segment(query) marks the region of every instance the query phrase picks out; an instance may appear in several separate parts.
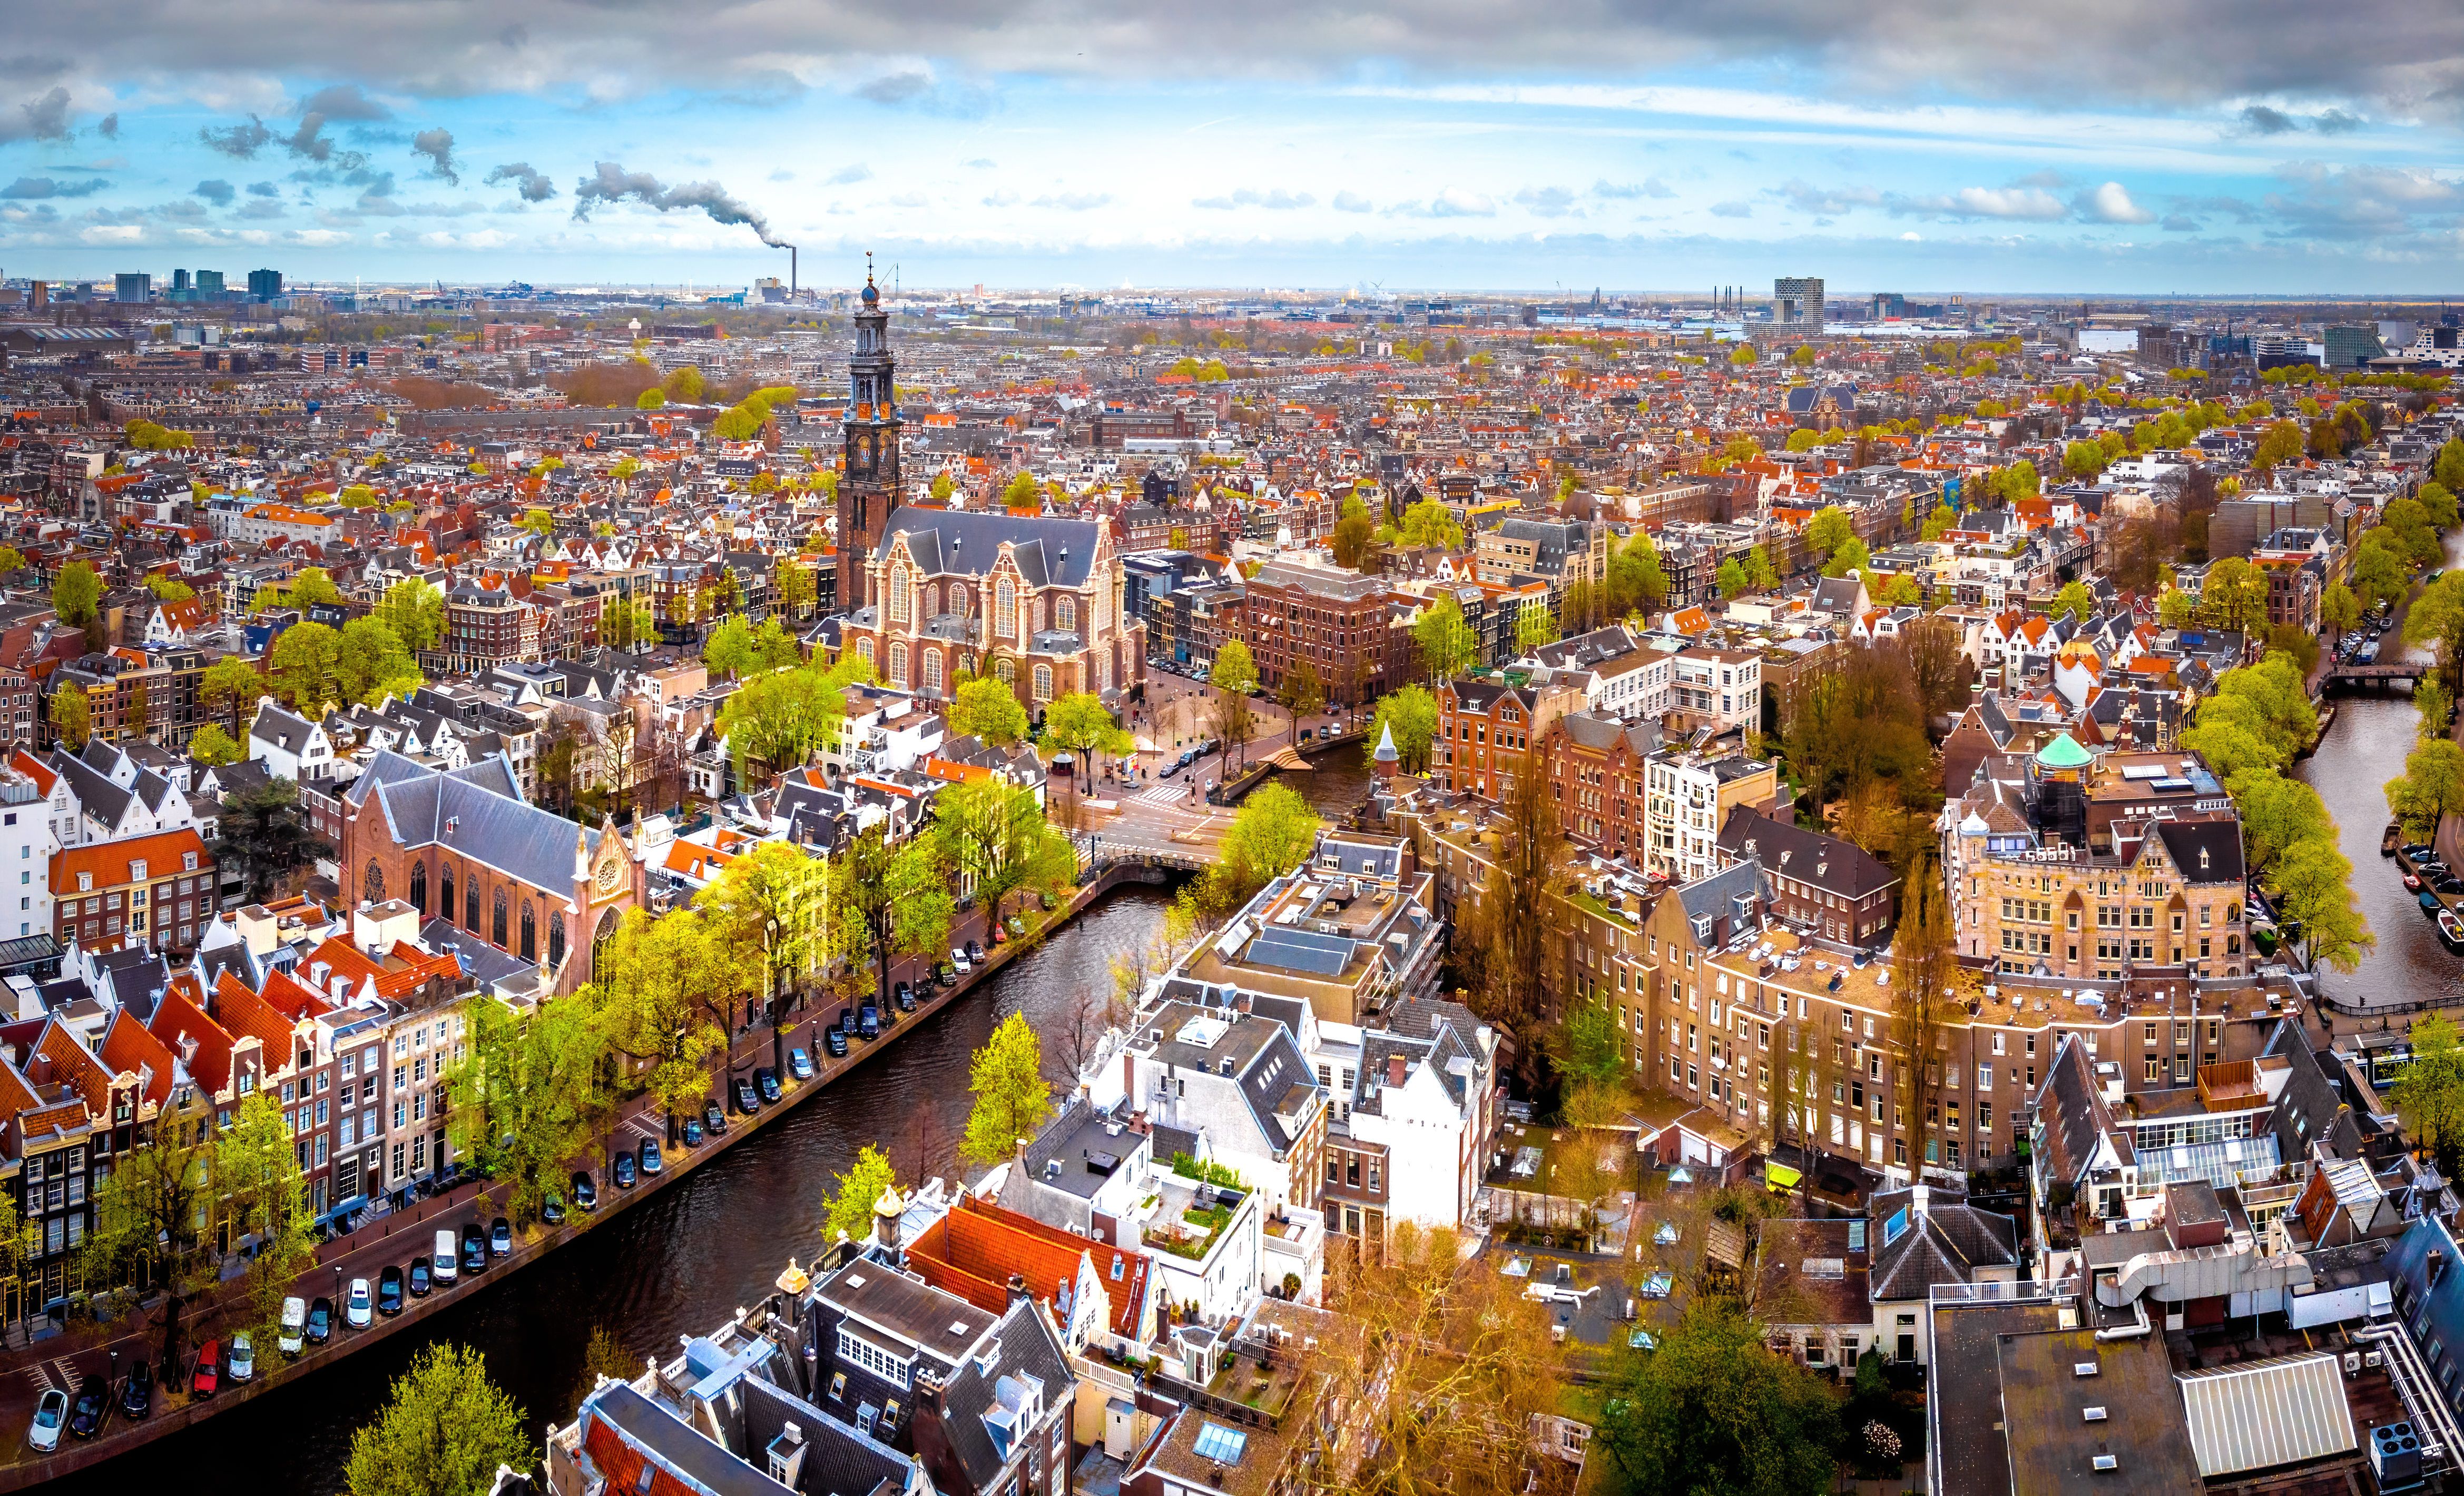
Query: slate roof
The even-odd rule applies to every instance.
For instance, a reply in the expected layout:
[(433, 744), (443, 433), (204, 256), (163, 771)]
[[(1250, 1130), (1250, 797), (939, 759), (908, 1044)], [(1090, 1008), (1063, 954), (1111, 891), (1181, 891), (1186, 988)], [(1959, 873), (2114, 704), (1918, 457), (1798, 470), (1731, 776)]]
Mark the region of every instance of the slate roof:
[(380, 752), (343, 796), (357, 806), (375, 801), (396, 844), (408, 849), (434, 845), (503, 872), (524, 884), (556, 896), (570, 897), (576, 877), (577, 856), (596, 852), (602, 834), (522, 800), (509, 765), (498, 755), (476, 760), (461, 770), (440, 771), (389, 752)]
[(1011, 545), (1023, 579), (1027, 586), (1085, 586), (1102, 528), (1098, 522), (1031, 517), (1014, 517), (1004, 513), (937, 510), (917, 507), (898, 510), (888, 522), (874, 559), (886, 557), (895, 537), (907, 535), (909, 553), (926, 575), (986, 575), (1004, 543)]
[(2242, 839), (2238, 823), (2231, 820), (2189, 822), (2167, 820), (2157, 822), (2157, 831), (2174, 864), (2192, 884), (2222, 884), (2239, 886), (2245, 881)]
[(1901, 880), (1889, 868), (1845, 840), (1771, 818), (1749, 805), (1733, 806), (1719, 838), (1724, 850), (1739, 858), (1753, 854), (1769, 877), (1786, 876), (1854, 901), (1887, 889)]
[[(2014, 1219), (1969, 1205), (1932, 1187), (1911, 1187), (1875, 1194), (1869, 1204), (1872, 1226), (1869, 1293), (1875, 1302), (1924, 1299), (1933, 1285), (1971, 1283), (1979, 1269), (2015, 1266), (2019, 1240)], [(1888, 1224), (1902, 1209), (1908, 1213), (1906, 1230), (1891, 1237)]]

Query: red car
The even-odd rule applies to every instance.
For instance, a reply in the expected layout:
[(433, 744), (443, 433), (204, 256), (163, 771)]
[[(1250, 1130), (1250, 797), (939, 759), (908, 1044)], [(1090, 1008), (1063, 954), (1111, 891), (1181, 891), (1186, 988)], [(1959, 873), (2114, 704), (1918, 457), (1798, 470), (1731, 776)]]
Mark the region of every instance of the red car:
[(209, 1340), (200, 1348), (196, 1364), (190, 1379), (189, 1391), (192, 1397), (199, 1399), (209, 1398), (216, 1393), (220, 1376), (221, 1348), (219, 1340)]

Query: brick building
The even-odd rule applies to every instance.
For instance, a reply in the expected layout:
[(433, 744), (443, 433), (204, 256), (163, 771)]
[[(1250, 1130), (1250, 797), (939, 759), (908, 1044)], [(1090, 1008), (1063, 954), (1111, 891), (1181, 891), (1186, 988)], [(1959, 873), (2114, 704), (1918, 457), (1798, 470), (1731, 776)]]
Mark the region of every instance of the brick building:
[(1265, 691), (1274, 693), (1306, 663), (1315, 671), (1329, 707), (1364, 706), (1407, 680), (1412, 663), (1410, 634), (1396, 624), (1397, 612), (1380, 582), (1347, 570), (1278, 559), (1265, 564), (1246, 584), (1241, 626)]
[(187, 827), (145, 836), (63, 848), (51, 857), (50, 881), (54, 898), (53, 933), (63, 946), (74, 943), (88, 949), (111, 949), (124, 942), (162, 951), (189, 951), (213, 916), (214, 861), (196, 828)]

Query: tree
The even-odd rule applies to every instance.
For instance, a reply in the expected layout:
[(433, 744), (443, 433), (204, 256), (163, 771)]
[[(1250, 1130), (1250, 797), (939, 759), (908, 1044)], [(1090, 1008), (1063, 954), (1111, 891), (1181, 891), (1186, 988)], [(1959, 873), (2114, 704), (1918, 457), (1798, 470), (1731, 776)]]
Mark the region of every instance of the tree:
[(517, 1226), (537, 1219), (548, 1195), (561, 1188), (569, 1161), (586, 1149), (613, 1114), (615, 1098), (607, 1084), (611, 1049), (602, 994), (588, 989), (518, 1014), (491, 995), (474, 996), (467, 1004), (470, 1032), (463, 1057), (449, 1069), (451, 1135), (456, 1155), (470, 1156), (490, 1178), (512, 1181), (507, 1212)]
[(1902, 572), (1893, 576), (1875, 596), (1874, 600), (1878, 605), (1887, 607), (1919, 606), (1924, 603), (1924, 593), (1913, 573)]
[(299, 811), (298, 786), (291, 780), (276, 778), (224, 799), (220, 837), (214, 847), (215, 858), (225, 869), (238, 868), (252, 899), (261, 901), (271, 896), (280, 877), (316, 857), (330, 854), (329, 848), (316, 839)]
[(1299, 866), (1315, 846), (1322, 823), (1305, 799), (1287, 785), (1275, 781), (1261, 786), (1245, 799), (1223, 836), (1219, 849), (1220, 865), (1240, 887), (1251, 891)]
[(1385, 733), (1391, 729), (1398, 758), (1398, 773), (1415, 775), (1426, 772), (1431, 762), (1439, 713), (1433, 695), (1423, 687), (1410, 683), (1379, 698), (1375, 716), (1364, 744), (1364, 752), (1374, 769), (1375, 751)]
[(2298, 461), (2304, 452), (2305, 436), (2299, 424), (2289, 420), (2279, 420), (2270, 425), (2263, 433), (2254, 452), (2253, 466), (2261, 470), (2270, 470), (2284, 463)]
[(667, 399), (683, 404), (702, 404), (707, 396), (706, 380), (697, 366), (689, 364), (672, 369), (660, 383), (658, 388)]
[(1561, 834), (1555, 801), (1546, 770), (1528, 757), (1507, 778), (1503, 796), (1504, 820), (1483, 881), (1468, 900), (1458, 901), (1463, 911), (1456, 940), (1475, 1009), (1485, 1019), (1522, 1033), (1546, 1023), (1552, 1014), (1562, 970), (1553, 957), (1563, 926), (1570, 849)]
[(836, 925), (843, 932), (845, 957), (853, 967), (868, 959), (874, 963), (878, 992), (888, 993), (890, 962), (900, 954), (933, 958), (943, 950), (956, 911), (937, 838), (918, 837), (892, 845), (883, 825), (875, 825), (850, 842), (831, 880)]
[(1076, 753), (1089, 792), (1093, 783), (1092, 753), (1099, 750), (1122, 756), (1134, 752), (1134, 743), (1097, 694), (1087, 691), (1066, 693), (1045, 706), (1043, 741), (1047, 751)]
[(721, 709), (717, 728), (735, 760), (739, 780), (749, 784), (765, 781), (771, 775), (800, 766), (835, 737), (844, 715), (846, 687), (870, 678), (870, 667), (851, 652), (835, 666), (824, 668), (818, 661), (794, 669), (753, 675), (729, 695)]
[(956, 491), (956, 482), (949, 471), (945, 470), (935, 473), (928, 489), (929, 497), (935, 503), (946, 503)]
[(200, 704), (209, 712), (225, 706), (229, 709), (230, 733), (235, 739), (242, 731), (242, 708), (249, 709), (252, 715), (262, 694), (267, 693), (269, 682), (246, 658), (226, 655), (208, 667), (199, 677), (198, 693)]
[(1464, 618), (1459, 601), (1447, 593), (1423, 609), (1412, 626), (1413, 638), (1432, 686), (1461, 675), (1478, 661), (1479, 638)]
[[(1778, 578), (1775, 567), (1764, 546), (1757, 544), (1750, 549), (1746, 559), (1746, 567), (1749, 585), (1755, 590), (1768, 590), (1778, 586)], [(1664, 597), (1665, 584), (1663, 581), (1661, 588)]]
[(1003, 489), (1001, 496), (1003, 507), (1013, 512), (1039, 513), (1043, 507), (1044, 497), (1043, 490), (1031, 473), (1022, 471), (1012, 476)]
[(1871, 563), (1865, 543), (1860, 539), (1851, 537), (1837, 549), (1822, 568), (1823, 576), (1838, 578), (1863, 572), (1869, 569)]
[(527, 1472), (537, 1462), (537, 1452), (523, 1434), (524, 1411), (489, 1378), (483, 1355), (457, 1344), (441, 1344), (420, 1349), (373, 1421), (354, 1432), (344, 1480), (353, 1496), (486, 1496), (502, 1465)]
[(875, 1204), (897, 1184), (895, 1171), (889, 1156), (871, 1143), (863, 1145), (848, 1171), (836, 1176), (836, 1187), (830, 1198), (822, 1232), (825, 1252), (843, 1237), (861, 1243), (871, 1234)]
[(198, 762), (209, 766), (221, 766), (239, 761), (245, 756), (241, 747), (219, 723), (209, 722), (197, 729), (188, 744), (188, 755)]
[(1013, 1011), (971, 1059), (969, 1086), (975, 1100), (958, 1151), (962, 1159), (988, 1167), (1012, 1158), (1025, 1143), (1039, 1133), (1051, 1113), (1049, 1088), (1043, 1075), (1040, 1042), (1022, 1012)]
[(630, 652), (658, 639), (657, 621), (649, 604), (611, 595), (603, 605), (600, 640), (608, 647), (623, 652)]
[(1434, 548), (1446, 551), (1460, 551), (1465, 543), (1463, 529), (1452, 512), (1439, 499), (1421, 499), (1405, 510), (1399, 529), (1400, 543), (1407, 548)]
[(91, 736), (91, 713), (89, 697), (84, 689), (71, 681), (63, 680), (50, 695), (48, 707), (48, 719), (58, 740), (73, 751), (83, 747)]
[(1061, 890), (1075, 880), (1076, 848), (1049, 824), (1035, 790), (995, 775), (984, 775), (944, 789), (935, 800), (935, 829), (941, 838), (943, 858), (984, 902), (994, 922), (1001, 920), (1006, 898), (1022, 889)]
[[(1609, 560), (1603, 583), (1602, 611), (1613, 620), (1659, 607), (1665, 601), (1668, 585), (1658, 549), (1647, 533), (1638, 529), (1623, 548), (1614, 552)], [(1775, 579), (1756, 585), (1775, 585)], [(1752, 578), (1750, 557), (1748, 575)]]
[(2385, 784), (2384, 794), (2390, 812), (2407, 826), (2426, 838), (2433, 835), (2445, 816), (2464, 814), (2464, 748), (2443, 735), (2419, 741), (2407, 757), (2404, 774)]
[(1230, 639), (1221, 645), (1209, 669), (1208, 681), (1216, 693), (1211, 714), (1213, 730), (1225, 745), (1241, 747), (1245, 764), (1245, 745), (1255, 735), (1257, 720), (1248, 696), (1257, 688), (1259, 677), (1250, 649), (1242, 640)]
[(1361, 569), (1374, 553), (1375, 527), (1357, 495), (1346, 499), (1342, 514), (1330, 536), (1330, 551), (1338, 565)]
[(253, 1238), (254, 1249), (246, 1268), (244, 1289), (249, 1327), (262, 1343), (272, 1343), (278, 1329), (281, 1306), (297, 1276), (315, 1264), (317, 1243), (306, 1183), (286, 1116), (269, 1092), (260, 1089), (243, 1100), (231, 1128), (213, 1144), (210, 1182), (222, 1194), (227, 1225), (233, 1243)]
[(2330, 584), (2321, 599), (2321, 622), (2336, 630), (2339, 637), (2359, 624), (2361, 613), (2359, 601), (2351, 587), (2340, 581)]
[(946, 715), (950, 730), (957, 735), (977, 737), (990, 746), (1006, 747), (1025, 737), (1029, 720), (1012, 687), (996, 677), (988, 676), (963, 681), (956, 690), (953, 702)]
[(180, 1359), (182, 1316), (190, 1298), (215, 1289), (222, 1254), (209, 1228), (216, 1192), (209, 1182), (212, 1120), (209, 1101), (198, 1096), (184, 1107), (165, 1106), (134, 1147), (118, 1154), (111, 1174), (95, 1188), (92, 1203), (93, 1224), (76, 1257), (78, 1277), (91, 1288), (123, 1285), (142, 1286), (162, 1294), (158, 1309), (160, 1365), (174, 1368)]
[(100, 577), (93, 564), (82, 560), (67, 562), (55, 575), (51, 589), (53, 606), (60, 622), (69, 627), (91, 630), (98, 621), (101, 588)]
[(1749, 584), (1746, 570), (1734, 555), (1723, 560), (1716, 573), (1715, 583), (1723, 599), (1733, 599), (1748, 590)]
[(635, 409), (648, 411), (663, 408), (668, 403), (665, 393), (654, 386), (643, 390), (634, 399)]
[[(2365, 533), (2362, 542), (2355, 549), (2351, 580), (2353, 588), (2365, 605), (2395, 602), (2403, 597), (2409, 585), (2406, 561), (2394, 541), (2375, 529)], [(2409, 614), (2406, 632), (2409, 639), (2412, 634), (2412, 625)]]
[(1940, 869), (1927, 847), (1907, 861), (1906, 896), (1893, 946), (1892, 1014), (1896, 1101), (1905, 1113), (1911, 1178), (1923, 1178), (1922, 1166), (1937, 1163), (1941, 1074), (1936, 1046), (1964, 1001), (1957, 950), (1955, 913)]
[(2426, 1151), (2436, 1160), (2443, 1175), (2464, 1164), (2464, 1043), (2453, 1021), (2434, 1012), (2415, 1021), (2409, 1037), (2411, 1058), (2396, 1075), (2388, 1094), (2417, 1151)]
[(2075, 580), (2065, 584), (2057, 595), (2052, 609), (2055, 614), (2084, 621), (2096, 610), (2096, 599), (2084, 582)]
[(1931, 511), (1922, 525), (1921, 539), (1928, 543), (1936, 541), (1958, 522), (1958, 514), (1946, 503), (1939, 505)]
[(2248, 630), (2264, 619), (2268, 586), (2266, 574), (2238, 558), (2227, 557), (2212, 562), (2202, 584), (2201, 601), (2203, 611), (2219, 628)]
[(1757, 1327), (1727, 1301), (1704, 1296), (1693, 1301), (1677, 1326), (1662, 1332), (1657, 1350), (1623, 1349), (1615, 1353), (1600, 1394), (1601, 1414), (1593, 1437), (1638, 1491), (1671, 1495), (1719, 1492), (1726, 1496), (1817, 1496), (1832, 1489), (1837, 1468), (1831, 1451), (1837, 1436), (1836, 1404), (1830, 1392), (1802, 1368), (1770, 1353)]
[(1303, 659), (1287, 675), (1277, 693), (1277, 699), (1294, 719), (1316, 715), (1326, 709), (1326, 693), (1324, 684), (1313, 662)]
[(25, 567), (27, 563), (24, 555), (13, 546), (0, 545), (0, 579), (11, 577)]
[[(2233, 777), (2229, 785), (2248, 843), (2247, 861), (2250, 873), (2263, 876), (2285, 850), (2313, 837), (2334, 838), (2335, 825), (2319, 795), (2310, 785), (2265, 768), (2250, 768)], [(2391, 785), (2388, 796), (2392, 806), (2396, 798)]]
[(2432, 481), (2423, 485), (2416, 496), (2434, 527), (2442, 531), (2455, 526), (2459, 520), (2459, 505), (2455, 495), (2447, 485)]
[(2315, 968), (2321, 961), (2344, 973), (2356, 971), (2362, 955), (2375, 947), (2375, 939), (2354, 901), (2350, 887), (2351, 864), (2328, 839), (2298, 845), (2286, 851), (2277, 864), (2275, 877), (2284, 916), (2300, 924), (2299, 938), (2306, 963)]
[(270, 676), (277, 693), (299, 715), (314, 719), (334, 700), (334, 680), (340, 657), (340, 636), (333, 627), (305, 620), (283, 629), (269, 652)]
[[(193, 589), (178, 579), (157, 573), (148, 573), (144, 579), (144, 584), (158, 601), (167, 604), (175, 604), (193, 600), (195, 595)], [(0, 574), (5, 574), (7, 568), (0, 568)]]
[(703, 642), (703, 659), (708, 670), (733, 680), (746, 672), (753, 664), (755, 656), (752, 627), (745, 615), (738, 613), (731, 615), (720, 623)]
[(1527, 654), (1538, 648), (1557, 641), (1561, 634), (1556, 617), (1546, 607), (1526, 605), (1517, 615), (1515, 646), (1518, 655)]
[[(373, 615), (352, 620), (343, 626), (336, 645), (334, 683), (338, 697), (373, 706), (388, 697), (405, 698), (426, 682), (402, 638), (389, 626)], [(315, 626), (299, 625), (294, 630)]]
[(1815, 515), (1807, 527), (1807, 541), (1809, 548), (1827, 561), (1844, 545), (1856, 538), (1851, 517), (1845, 511), (1835, 505), (1826, 507)]
[(374, 610), (374, 616), (390, 628), (407, 649), (416, 652), (433, 649), (442, 633), (444, 598), (441, 591), (419, 577), (408, 577), (391, 585)]
[(514, 523), (517, 530), (539, 539), (544, 539), (553, 537), (557, 522), (553, 513), (542, 507), (531, 507)]
[(1628, 1068), (1619, 1052), (1620, 1033), (1617, 1012), (1601, 998), (1594, 994), (1572, 1005), (1561, 1022), (1546, 1037), (1547, 1049), (1555, 1070), (1570, 1089), (1585, 1087), (1615, 1087), (1622, 1084)]
[(716, 939), (707, 918), (696, 910), (682, 910), (655, 918), (645, 909), (628, 910), (595, 957), (593, 975), (612, 1047), (635, 1063), (636, 1077), (671, 1125), (679, 1112), (696, 1110), (711, 1092), (710, 1061), (727, 1053), (726, 1021), (752, 983), (740, 952)]

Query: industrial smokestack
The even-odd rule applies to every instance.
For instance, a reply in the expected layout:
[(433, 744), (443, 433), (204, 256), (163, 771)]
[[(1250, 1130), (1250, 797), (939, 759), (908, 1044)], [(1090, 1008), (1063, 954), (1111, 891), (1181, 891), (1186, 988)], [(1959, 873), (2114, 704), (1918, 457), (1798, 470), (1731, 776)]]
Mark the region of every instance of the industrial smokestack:
[(790, 244), (786, 246), (790, 251), (791, 260), (790, 298), (791, 304), (796, 298), (798, 284), (798, 253), (796, 245)]

